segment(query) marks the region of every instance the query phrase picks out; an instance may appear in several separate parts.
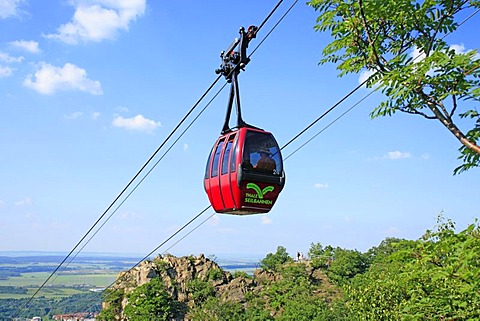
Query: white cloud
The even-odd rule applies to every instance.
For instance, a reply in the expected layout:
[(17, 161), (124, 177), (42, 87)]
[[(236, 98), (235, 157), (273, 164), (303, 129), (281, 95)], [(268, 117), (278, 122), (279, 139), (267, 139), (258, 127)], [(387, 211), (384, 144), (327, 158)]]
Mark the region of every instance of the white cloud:
[(328, 184), (316, 183), (315, 185), (314, 183), (314, 188), (319, 189), (324, 189), (328, 188)]
[(267, 216), (261, 216), (261, 224), (266, 225), (272, 224), (272, 220)]
[[(473, 50), (466, 49), (464, 45), (465, 44), (452, 44), (449, 48), (454, 50), (456, 54), (463, 54), (471, 52)], [(420, 51), (417, 47), (414, 47), (410, 55), (414, 60), (416, 62), (420, 61), (426, 58), (425, 53), (421, 52)], [(479, 60), (480, 58), (480, 53), (477, 52), (474, 57), (473, 59), (475, 60)]]
[(128, 30), (129, 24), (137, 18), (144, 14), (146, 5), (146, 0), (94, 0), (88, 1), (82, 0), (78, 0), (73, 3), (76, 6), (74, 15), (71, 21), (59, 27), (56, 34), (45, 35), (48, 38), (58, 39), (69, 44), (77, 44), (80, 42), (87, 42), (91, 41), (96, 42), (115, 38), (119, 30)]
[(187, 151), (189, 149), (189, 145), (185, 143), (183, 145), (183, 151)]
[(76, 111), (78, 112), (73, 112), (69, 114), (64, 115), (64, 118), (70, 120), (81, 118), (80, 117), (84, 114), (81, 112)]
[(40, 53), (41, 51), (39, 47), (39, 43), (35, 41), (31, 41), (20, 40), (16, 41), (10, 42), (10, 46), (26, 51), (30, 53)]
[(430, 155), (428, 153), (424, 153), (421, 157), (422, 159), (426, 160), (430, 159)]
[(100, 117), (101, 113), (99, 112), (93, 112), (91, 118), (94, 120), (96, 120)]
[(0, 78), (8, 77), (12, 75), (13, 71), (13, 69), (7, 66), (5, 67), (0, 65)]
[(156, 122), (152, 120), (145, 118), (143, 115), (139, 114), (138, 115), (130, 118), (123, 118), (122, 116), (116, 115), (112, 123), (113, 127), (125, 128), (125, 129), (151, 133), (157, 128), (161, 126), (160, 122)]
[(87, 78), (87, 74), (85, 70), (67, 62), (63, 67), (58, 67), (45, 63), (41, 63), (38, 70), (32, 75), (27, 76), (23, 84), (27, 87), (33, 89), (42, 94), (50, 95), (60, 90), (77, 90), (87, 92), (94, 95), (99, 95), (103, 94), (100, 82), (92, 80)]
[(0, 0), (0, 18), (5, 19), (3, 18), (7, 18), (11, 16), (16, 16), (18, 15), (18, 11), (19, 5), (25, 0)]
[[(463, 54), (471, 52), (473, 50), (467, 50), (464, 45), (465, 44), (454, 44), (449, 47), (454, 50), (456, 54)], [(473, 59), (476, 60), (480, 60), (480, 53), (477, 52), (474, 56)]]
[(395, 160), (400, 159), (411, 158), (411, 154), (408, 152), (392, 151), (383, 156), (384, 159), (388, 159)]
[(24, 58), (22, 57), (13, 57), (5, 53), (1, 52), (0, 53), (0, 61), (2, 61), (6, 63), (18, 63), (22, 62)]
[(29, 197), (25, 197), (25, 198), (16, 202), (15, 203), (16, 206), (28, 206), (32, 205), (32, 199)]
[(454, 44), (449, 47), (455, 51), (455, 53), (459, 54), (463, 54), (467, 52), (465, 49), (465, 46), (462, 44)]

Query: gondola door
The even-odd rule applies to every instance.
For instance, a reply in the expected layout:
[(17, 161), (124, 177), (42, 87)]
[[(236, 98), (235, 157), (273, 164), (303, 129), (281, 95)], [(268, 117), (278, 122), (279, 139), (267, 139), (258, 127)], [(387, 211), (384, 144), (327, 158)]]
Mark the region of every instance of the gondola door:
[(236, 162), (234, 152), (235, 151), (234, 146), (236, 135), (236, 131), (227, 135), (225, 143), (221, 163), (219, 164), (220, 168), (220, 184), (221, 194), (223, 201), (224, 207), (224, 211), (235, 210), (238, 206), (238, 201), (237, 203), (234, 196), (234, 192), (236, 184), (236, 178), (235, 174), (236, 170), (235, 165)]

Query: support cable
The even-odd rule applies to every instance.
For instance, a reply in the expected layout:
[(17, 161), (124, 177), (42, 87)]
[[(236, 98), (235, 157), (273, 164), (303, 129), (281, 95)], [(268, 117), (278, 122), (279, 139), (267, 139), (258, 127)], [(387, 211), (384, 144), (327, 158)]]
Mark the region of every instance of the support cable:
[(165, 145), (168, 141), (185, 121), (196, 108), (204, 98), (221, 78), (221, 76), (217, 76), (217, 77), (204, 93), (191, 108), (176, 126), (162, 143), (144, 164), (140, 169), (123, 189), (100, 216), (96, 221), (82, 237), (70, 251), (67, 255), (61, 262), (27, 301), (14, 315), (14, 317), (18, 316), (19, 312), (26, 308), (30, 303), (31, 301), (47, 283), (69, 258), (92, 231), (127, 190), (145, 169), (148, 165)]
[[(223, 85), (197, 115), (170, 146), (158, 160), (151, 168), (134, 187), (130, 192), (100, 226), (95, 232), (79, 250), (72, 259), (68, 262), (67, 266), (73, 261), (100, 230), (110, 219), (119, 209), (160, 162), (176, 144), (211, 104), (226, 86), (227, 82), (226, 81)], [(249, 56), (252, 56), (255, 51), (261, 46), (266, 39), (290, 11), (293, 7), (299, 0), (296, 0), (293, 4), (280, 19), (261, 41), (257, 45)], [(264, 20), (260, 26), (257, 31), (265, 24), (282, 2), (284, 0), (280, 0), (275, 7)], [(155, 155), (163, 145), (161, 145), (148, 161), (147, 163), (151, 161)], [(208, 92), (215, 85), (218, 80), (218, 77), (215, 82), (209, 87)], [(204, 94), (194, 107), (196, 107), (205, 96)], [(144, 166), (132, 181), (136, 178), (145, 167)], [(182, 119), (182, 123), (188, 116)], [(170, 135), (167, 140), (172, 136)]]
[[(210, 91), (214, 87), (221, 77), (221, 75), (219, 75), (186, 114), (157, 149), (144, 164), (140, 169), (106, 209), (70, 251), (67, 255), (27, 301), (15, 312), (14, 317), (17, 317), (21, 311), (25, 309), (39, 292), (58, 271), (63, 265), (72, 255), (75, 251), (86, 238), (95, 228), (99, 223), (133, 183), (140, 175), (180, 127)], [(261, 25), (262, 28), (283, 1), (284, 0), (280, 0), (269, 14), (264, 20)], [(138, 186), (154, 168), (152, 168), (142, 179), (140, 183), (135, 186), (134, 191)], [(96, 234), (104, 224), (94, 233)], [(255, 48), (257, 49), (261, 43)], [(173, 147), (173, 143), (169, 150)], [(222, 88), (223, 89), (225, 87), (226, 83)], [(200, 116), (200, 113), (195, 120)], [(127, 197), (131, 195), (132, 191)], [(121, 204), (126, 200), (125, 198)], [(81, 252), (79, 251), (76, 256)], [(215, 97), (219, 94), (217, 93)], [(114, 211), (118, 210), (118, 208)]]
[[(91, 231), (120, 197), (139, 175), (169, 139), (196, 107), (218, 81), (221, 76), (218, 76), (214, 82), (202, 96), (162, 144), (155, 152), (119, 195), (117, 197), (97, 221), (82, 238), (73, 249), (41, 286), (28, 301), (15, 315), (16, 317), (19, 311), (23, 310), (30, 302), (34, 297), (55, 273)], [(285, 144), (281, 149), (282, 150), (302, 135), (324, 117), (364, 85), (365, 85), (368, 79), (361, 83), (330, 108)], [(211, 207), (212, 206), (208, 206), (178, 230), (148, 254), (140, 261), (127, 271), (129, 271), (137, 266), (142, 262), (147, 259), (162, 246), (174, 237)], [(285, 158), (285, 160), (292, 156), (321, 133), (336, 122), (373, 93), (372, 91), (364, 97), (307, 141)], [(169, 249), (182, 240), (215, 215), (213, 214), (206, 219), (175, 243)], [(480, 11), (480, 9), (478, 9), (457, 26), (460, 26)], [(299, 0), (296, 0), (287, 12), (288, 13)], [(249, 56), (250, 57), (261, 44), (262, 40)], [(115, 282), (106, 288), (107, 289), (115, 284)], [(261, 24), (261, 28), (264, 25), (265, 21)], [(142, 178), (142, 182), (145, 179), (146, 175)], [(266, 20), (272, 15), (273, 11), (267, 18)], [(287, 15), (285, 13), (281, 20)], [(447, 33), (442, 39), (446, 37), (449, 33)], [(196, 120), (200, 115), (200, 114), (194, 119)], [(135, 190), (138, 186), (138, 183), (135, 187)], [(265, 38), (271, 33), (270, 31)], [(222, 88), (223, 89), (225, 87), (226, 83)], [(151, 172), (152, 168), (147, 174)], [(274, 10), (279, 6), (277, 5)], [(277, 23), (274, 28), (279, 24)], [(169, 150), (174, 146), (172, 145)]]
[[(309, 129), (315, 125), (320, 120), (337, 107), (349, 97), (363, 86), (365, 85), (368, 80), (368, 78), (348, 93), (343, 97), (336, 103), (301, 131), (289, 141), (281, 148), (282, 150), (305, 133)], [(287, 160), (296, 153), (331, 126), (335, 123), (342, 118), (375, 92), (375, 90), (371, 90), (371, 91), (359, 100), (339, 116), (332, 121), (324, 127), (308, 140), (296, 149), (284, 159)], [(214, 213), (207, 218), (203, 221), (181, 238), (163, 252), (165, 253), (196, 230), (198, 228), (210, 219), (216, 214)], [(473, 13), (459, 24), (459, 26), (463, 24), (477, 13), (480, 12), (480, 9), (479, 9)], [(114, 281), (107, 289), (115, 284)], [(150, 254), (156, 251), (160, 246), (150, 253)]]
[[(71, 262), (76, 258), (103, 227), (120, 208), (136, 190), (139, 186), (151, 173), (155, 168), (178, 142), (183, 136), (198, 119), (203, 113), (211, 104), (224, 88), (226, 87), (227, 83), (225, 82), (224, 84), (204, 107), (182, 132), (170, 146), (155, 163), (141, 179), (125, 197), (117, 207), (110, 214), (97, 229), (77, 252), (69, 261), (61, 272), (57, 273), (57, 277), (62, 274)], [(52, 283), (56, 278), (56, 276), (52, 281)]]

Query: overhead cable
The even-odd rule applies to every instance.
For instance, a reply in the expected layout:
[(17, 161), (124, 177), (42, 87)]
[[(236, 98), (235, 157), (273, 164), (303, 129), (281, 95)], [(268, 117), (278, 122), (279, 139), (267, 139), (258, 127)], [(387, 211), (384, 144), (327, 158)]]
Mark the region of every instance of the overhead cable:
[[(19, 310), (18, 309), (14, 315), (15, 318), (24, 309), (29, 305), (31, 301), (47, 283), (52, 278), (86, 238), (93, 230), (129, 188), (144, 170), (185, 121), (220, 79), (221, 75), (219, 75), (186, 114), (157, 149), (144, 164), (140, 169), (123, 189), (100, 216), (96, 221), (82, 237), (67, 255), (61, 262), (34, 293)], [(284, 0), (280, 0), (277, 4), (265, 19), (260, 26), (262, 28), (283, 1)], [(141, 183), (151, 171), (152, 169), (142, 178)], [(134, 188), (134, 190), (138, 187), (138, 183)], [(195, 119), (195, 120), (200, 116), (201, 112)], [(173, 143), (169, 150), (175, 145)], [(260, 43), (256, 48), (260, 47)], [(94, 233), (98, 233), (99, 229)], [(131, 195), (132, 191), (127, 197)], [(126, 199), (121, 202), (123, 203)], [(226, 86), (224, 85), (222, 89)]]

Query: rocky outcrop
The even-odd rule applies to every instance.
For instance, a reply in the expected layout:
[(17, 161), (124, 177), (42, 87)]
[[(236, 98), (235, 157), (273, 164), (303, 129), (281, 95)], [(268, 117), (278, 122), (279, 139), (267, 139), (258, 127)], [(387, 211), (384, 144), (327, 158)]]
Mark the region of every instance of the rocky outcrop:
[(128, 271), (119, 273), (118, 277), (113, 289), (120, 290), (124, 293), (122, 304), (122, 310), (128, 304), (127, 295), (138, 287), (149, 282), (154, 278), (161, 278), (168, 294), (174, 300), (185, 303), (189, 306), (193, 306), (194, 302), (193, 294), (189, 288), (189, 284), (194, 280), (207, 281), (212, 285), (216, 295), (224, 300), (240, 303), (245, 302), (245, 294), (254, 289), (257, 285), (252, 278), (242, 276), (235, 278), (229, 272), (222, 270), (219, 265), (202, 254), (196, 257), (192, 256), (178, 258), (170, 255), (162, 256), (158, 256), (150, 261), (145, 261)]
[[(235, 277), (230, 273), (221, 269), (218, 264), (202, 255), (195, 256), (177, 257), (171, 255), (159, 256), (150, 261), (145, 261), (128, 271), (119, 274), (113, 290), (123, 294), (121, 302), (115, 318), (123, 321), (123, 311), (128, 302), (128, 294), (155, 278), (160, 278), (166, 291), (171, 299), (179, 302), (187, 307), (195, 307), (195, 287), (191, 285), (198, 281), (206, 283), (213, 288), (214, 296), (225, 302), (227, 301), (241, 304), (245, 306), (247, 293), (259, 294), (264, 287), (281, 280), (283, 275), (261, 269), (254, 270), (253, 278), (245, 274)], [(323, 296), (321, 292), (327, 294), (330, 290), (330, 282), (324, 273), (319, 270), (311, 268), (308, 262), (304, 262), (307, 274), (312, 284), (322, 285), (322, 290), (315, 293)], [(182, 317), (174, 320), (188, 320)], [(104, 308), (108, 308), (108, 303), (104, 303)]]

